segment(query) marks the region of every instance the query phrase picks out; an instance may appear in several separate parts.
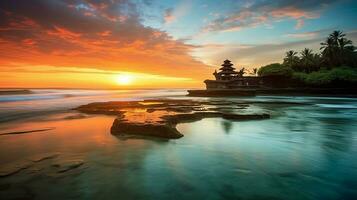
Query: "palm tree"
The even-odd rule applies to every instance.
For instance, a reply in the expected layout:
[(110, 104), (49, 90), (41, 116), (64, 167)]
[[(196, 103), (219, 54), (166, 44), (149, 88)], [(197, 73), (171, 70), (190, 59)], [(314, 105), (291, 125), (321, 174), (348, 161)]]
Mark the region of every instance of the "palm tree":
[(253, 75), (257, 75), (258, 69), (259, 68), (253, 68)]
[(356, 57), (355, 48), (352, 43), (352, 41), (345, 38), (346, 35), (341, 31), (335, 31), (329, 35), (325, 42), (321, 43), (322, 47), (319, 49), (322, 49), (322, 54), (324, 62), (330, 66), (353, 65), (355, 65)]
[(286, 66), (290, 67), (294, 69), (296, 69), (299, 63), (299, 57), (297, 56), (297, 52), (293, 51), (294, 50), (290, 50), (286, 52), (286, 55), (283, 61), (283, 64)]
[(305, 73), (310, 73), (315, 68), (314, 65), (315, 65), (314, 61), (314, 57), (315, 55), (313, 54), (311, 49), (305, 48), (306, 49), (302, 50), (300, 54), (301, 54), (300, 64), (302, 69), (300, 70), (307, 72)]
[(322, 50), (322, 54), (324, 62), (329, 66), (333, 65), (335, 62), (336, 58), (335, 57), (337, 49), (336, 51), (336, 45), (333, 39), (334, 38), (329, 37), (327, 38), (326, 38), (325, 42), (321, 43), (319, 43), (323, 46), (319, 49)]
[(245, 68), (244, 67), (238, 71), (238, 76), (242, 77), (245, 73)]
[(332, 32), (329, 36), (329, 38), (331, 38), (336, 45), (339, 46), (338, 43), (339, 45), (339, 40), (345, 37), (346, 36), (342, 31), (336, 30)]
[(351, 64), (351, 59), (353, 56), (354, 52), (354, 48), (352, 44), (352, 41), (345, 38), (341, 38), (338, 40), (339, 44), (340, 59), (340, 63), (343, 65), (348, 64), (346, 65)]
[(348, 39), (344, 38), (340, 38), (338, 41), (339, 43), (339, 47), (342, 52), (346, 50), (350, 50), (349, 47), (350, 49), (353, 45), (352, 46), (352, 41)]

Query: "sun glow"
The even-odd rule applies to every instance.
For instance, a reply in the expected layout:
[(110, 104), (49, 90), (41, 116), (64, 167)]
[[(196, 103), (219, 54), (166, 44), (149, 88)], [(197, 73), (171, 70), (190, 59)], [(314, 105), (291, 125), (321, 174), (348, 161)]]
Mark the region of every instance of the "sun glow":
[(116, 78), (116, 83), (120, 85), (130, 85), (133, 81), (133, 76), (129, 75), (123, 74), (122, 75), (118, 75)]

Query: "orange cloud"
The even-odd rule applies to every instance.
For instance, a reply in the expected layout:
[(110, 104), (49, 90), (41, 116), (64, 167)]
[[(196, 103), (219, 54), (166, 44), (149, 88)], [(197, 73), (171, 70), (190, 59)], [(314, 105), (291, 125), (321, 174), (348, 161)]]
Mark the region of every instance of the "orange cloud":
[(316, 14), (314, 14), (310, 12), (305, 11), (294, 7), (288, 6), (289, 7), (285, 7), (274, 10), (271, 11), (271, 16), (278, 18), (289, 17), (294, 18), (292, 19), (309, 18), (313, 18), (317, 17)]
[(55, 30), (51, 30), (47, 31), (48, 36), (49, 35), (53, 35), (53, 36), (68, 40), (72, 40), (79, 39), (81, 35), (80, 33), (76, 33), (64, 28), (59, 27), (55, 26), (54, 29)]
[[(104, 70), (124, 71), (134, 73), (153, 74), (170, 77), (192, 78), (200, 81), (209, 75), (211, 71), (206, 65), (194, 59), (189, 53), (196, 47), (173, 39), (167, 33), (148, 27), (143, 26), (140, 22), (139, 16), (132, 4), (125, 1), (104, 1), (105, 3), (97, 4), (95, 0), (78, 1), (78, 4), (68, 4), (64, 1), (55, 1), (17, 2), (20, 0), (14, 0), (5, 3), (4, 8), (0, 9), (0, 17), (4, 17), (0, 24), (0, 46), (8, 51), (0, 51), (0, 71), (3, 67), (10, 66), (14, 63), (23, 63), (23, 68), (38, 65), (65, 67), (90, 68)], [(88, 16), (85, 12), (92, 12), (96, 16)], [(120, 8), (130, 9), (124, 12)], [(36, 9), (42, 7), (41, 13)], [(111, 20), (115, 18), (120, 20)]]

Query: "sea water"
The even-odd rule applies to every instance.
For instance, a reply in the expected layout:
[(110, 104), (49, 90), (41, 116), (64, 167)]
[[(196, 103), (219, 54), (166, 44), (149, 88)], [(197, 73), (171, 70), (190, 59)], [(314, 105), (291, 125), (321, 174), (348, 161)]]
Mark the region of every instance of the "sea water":
[[(191, 123), (178, 124), (177, 128), (185, 137), (174, 140), (144, 138), (122, 138), (110, 134), (110, 127), (114, 119), (113, 116), (80, 114), (70, 109), (80, 105), (100, 101), (129, 100), (152, 98), (188, 98), (184, 90), (134, 90), (122, 91), (66, 90), (34, 90), (34, 94), (0, 96), (0, 133), (48, 128), (54, 128), (48, 131), (0, 136), (0, 166), (15, 163), (24, 163), (32, 157), (46, 154), (58, 156), (56, 158), (43, 160), (27, 168), (6, 177), (0, 177), (0, 199), (357, 199), (357, 99), (352, 98), (265, 96), (246, 98), (224, 98), (228, 100), (248, 104), (251, 112), (271, 113), (271, 119), (266, 120), (235, 122), (218, 118), (205, 119)], [(53, 173), (52, 169), (55, 163), (65, 163), (74, 159), (83, 161), (83, 165), (65, 173)]]

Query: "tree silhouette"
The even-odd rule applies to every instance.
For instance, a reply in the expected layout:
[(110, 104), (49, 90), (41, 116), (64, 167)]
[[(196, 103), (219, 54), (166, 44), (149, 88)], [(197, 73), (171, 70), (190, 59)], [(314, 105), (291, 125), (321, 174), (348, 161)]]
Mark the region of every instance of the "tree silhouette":
[(242, 77), (245, 73), (245, 68), (244, 67), (237, 72), (238, 74), (238, 76)]
[(316, 60), (316, 55), (312, 53), (312, 50), (307, 48), (305, 48), (305, 49), (301, 51), (300, 66), (300, 70), (298, 71), (303, 71), (307, 73), (309, 73), (315, 70), (316, 66), (315, 68), (314, 65), (317, 65)]
[(257, 75), (258, 69), (259, 68), (254, 68), (250, 70), (248, 70), (248, 73), (251, 75), (255, 75), (253, 76)]
[(324, 63), (325, 64), (329, 67), (336, 67), (344, 65), (347, 65), (356, 66), (356, 55), (355, 48), (352, 43), (352, 41), (345, 38), (346, 35), (341, 31), (336, 31), (332, 32), (325, 41), (321, 43), (322, 47), (320, 48), (322, 51), (322, 56)]
[(341, 31), (334, 31), (321, 43), (321, 53), (314, 53), (311, 49), (307, 48), (303, 49), (299, 54), (296, 51), (292, 50), (287, 51), (282, 64), (278, 63), (273, 63), (260, 67), (257, 75), (267, 77), (269, 76), (274, 77), (279, 76), (289, 80), (294, 87), (294, 84), (305, 86), (331, 87), (332, 86), (355, 87), (357, 80), (357, 50), (351, 40), (347, 39), (345, 34)]
[(284, 65), (292, 68), (293, 69), (297, 68), (299, 64), (299, 57), (297, 56), (297, 52), (293, 51), (294, 50), (290, 50), (286, 52), (286, 55), (283, 61), (283, 63)]

